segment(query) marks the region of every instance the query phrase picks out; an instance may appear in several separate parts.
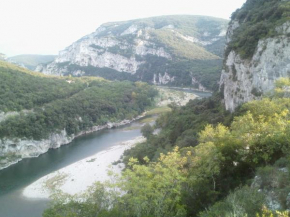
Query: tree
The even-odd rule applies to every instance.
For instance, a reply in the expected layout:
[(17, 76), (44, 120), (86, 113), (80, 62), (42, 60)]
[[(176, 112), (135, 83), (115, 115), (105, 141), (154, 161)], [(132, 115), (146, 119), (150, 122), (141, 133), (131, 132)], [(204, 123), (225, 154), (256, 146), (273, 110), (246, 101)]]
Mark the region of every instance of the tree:
[(119, 185), (123, 191), (127, 192), (122, 199), (123, 203), (126, 208), (131, 210), (131, 216), (141, 217), (142, 216), (163, 216), (169, 217), (177, 216), (181, 217), (186, 215), (185, 207), (181, 204), (182, 194), (182, 186), (186, 180), (186, 176), (187, 174), (184, 166), (187, 161), (187, 157), (181, 157), (177, 147), (174, 150), (166, 155), (162, 154), (157, 162), (149, 162), (148, 158), (144, 158), (148, 165), (139, 165), (137, 160), (133, 158), (130, 159), (129, 165), (132, 169), (126, 169), (122, 175), (121, 181)]
[(144, 137), (148, 139), (150, 137), (151, 137), (154, 131), (153, 127), (149, 124), (148, 123), (141, 128), (141, 132)]

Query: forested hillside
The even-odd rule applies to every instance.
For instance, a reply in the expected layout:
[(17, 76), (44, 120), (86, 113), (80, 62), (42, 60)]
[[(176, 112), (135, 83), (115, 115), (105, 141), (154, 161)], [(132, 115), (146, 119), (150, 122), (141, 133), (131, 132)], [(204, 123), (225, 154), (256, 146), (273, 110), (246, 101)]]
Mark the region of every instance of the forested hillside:
[(259, 40), (265, 38), (271, 38), (283, 35), (284, 32), (279, 32), (277, 28), (285, 23), (290, 20), (289, 9), (290, 11), (290, 1), (271, 0), (264, 2), (266, 1), (251, 1), (247, 1), (243, 7), (232, 14), (232, 18), (231, 18), (233, 22), (237, 22), (241, 25), (237, 29), (233, 34), (232, 39), (227, 48), (226, 57), (230, 50), (234, 50), (238, 52), (242, 58), (249, 59), (253, 56), (258, 44)]
[(142, 130), (148, 141), (138, 145), (126, 153), (124, 159), (128, 167), (120, 177), (114, 177), (111, 184), (102, 184), (98, 183), (89, 190), (89, 194), (85, 194), (83, 203), (71, 198), (69, 203), (62, 204), (66, 197), (58, 197), (53, 206), (44, 212), (45, 217), (55, 216), (58, 212), (60, 216), (94, 216), (97, 212), (99, 216), (198, 216), (202, 217), (225, 216), (247, 216), (251, 217), (260, 216), (276, 216), (285, 217), (289, 215), (285, 210), (290, 208), (289, 194), (290, 190), (290, 179), (289, 174), (290, 162), (289, 129), (290, 99), (285, 97), (285, 86), (290, 85), (290, 80), (285, 79), (278, 84), (277, 94), (259, 101), (255, 101), (245, 104), (234, 115), (227, 112), (220, 106), (219, 95), (212, 99), (196, 100), (181, 108), (173, 108), (173, 112), (163, 115), (157, 122), (155, 128), (161, 127), (161, 132), (157, 135), (152, 134), (153, 130), (148, 130), (148, 125)]
[(287, 0), (248, 0), (243, 6), (232, 14), (232, 18), (227, 33), (227, 42), (225, 55), (224, 66), (221, 74), (220, 85), (220, 89), (224, 96), (226, 109), (232, 111), (241, 104), (252, 100), (259, 99), (264, 95), (274, 91), (276, 81), (280, 78), (289, 77), (290, 67), (290, 61), (289, 57), (290, 53), (290, 2)]
[[(119, 82), (111, 82), (98, 78), (77, 78), (44, 76), (43, 74), (32, 72), (5, 62), (0, 62), (0, 77), (1, 81), (0, 92), (1, 103), (0, 104), (0, 142), (1, 146), (0, 153), (0, 163), (6, 164), (9, 160), (20, 157), (29, 153), (33, 156), (40, 152), (43, 148), (44, 144), (35, 141), (46, 141), (45, 146), (47, 150), (47, 143), (49, 143), (48, 147), (60, 144), (63, 138), (67, 142), (76, 135), (85, 130), (90, 130), (94, 126), (98, 126), (105, 125), (110, 122), (119, 122), (126, 119), (130, 120), (142, 113), (149, 106), (153, 105), (153, 98), (158, 92), (145, 83)], [(57, 140), (50, 138), (54, 135), (60, 136)]]
[[(154, 126), (146, 125), (141, 130), (147, 140), (126, 151), (122, 160), (126, 164), (126, 168), (121, 175), (111, 173), (113, 181), (106, 183), (97, 183), (82, 196), (83, 200), (62, 195), (56, 197), (52, 206), (43, 213), (44, 217), (61, 216), (108, 216), (141, 217), (156, 216), (177, 217), (285, 217), (290, 216), (290, 104), (289, 91), (290, 87), (289, 70), (289, 0), (248, 0), (242, 8), (233, 13), (228, 32), (228, 49), (226, 53), (220, 91), (215, 93), (211, 98), (190, 101), (186, 106), (179, 108), (174, 104), (170, 106), (172, 111), (159, 117)], [(271, 92), (259, 92), (260, 84), (271, 88)], [(258, 94), (257, 101), (248, 95)]]

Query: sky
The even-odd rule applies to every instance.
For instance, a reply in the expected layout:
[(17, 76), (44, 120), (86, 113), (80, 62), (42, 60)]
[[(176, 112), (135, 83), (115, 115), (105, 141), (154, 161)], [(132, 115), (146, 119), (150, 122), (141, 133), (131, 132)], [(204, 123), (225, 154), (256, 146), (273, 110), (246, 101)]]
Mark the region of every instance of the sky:
[(1, 0), (0, 11), (0, 52), (10, 56), (22, 54), (53, 54), (57, 55), (59, 51), (64, 49), (75, 41), (88, 34), (96, 30), (102, 23), (135, 19), (155, 16), (180, 14), (197, 15), (203, 15), (229, 19), (232, 12), (241, 7), (246, 0)]

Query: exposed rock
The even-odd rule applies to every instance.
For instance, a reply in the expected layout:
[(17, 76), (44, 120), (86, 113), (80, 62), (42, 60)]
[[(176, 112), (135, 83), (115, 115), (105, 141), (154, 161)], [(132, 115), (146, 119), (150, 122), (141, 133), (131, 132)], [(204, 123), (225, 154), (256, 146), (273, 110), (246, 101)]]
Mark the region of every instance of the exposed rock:
[(31, 140), (23, 138), (23, 139), (18, 138), (12, 139), (4, 138), (0, 140), (0, 170), (9, 167), (9, 166), (18, 162), (24, 158), (38, 157), (40, 155), (47, 152), (51, 148), (58, 148), (62, 145), (70, 143), (73, 139), (79, 136), (107, 128), (111, 128), (121, 126), (130, 123), (135, 120), (139, 119), (145, 115), (141, 115), (131, 120), (124, 120), (120, 122), (110, 122), (105, 125), (99, 126), (95, 126), (85, 131), (82, 131), (76, 135), (68, 135), (65, 129), (57, 133), (51, 134), (47, 139), (43, 139), (39, 141), (37, 140)]
[(208, 91), (196, 78), (192, 76), (192, 85), (197, 86), (197, 90), (202, 91)]
[[(290, 74), (290, 48), (289, 37), (285, 35), (281, 35), (273, 38), (268, 38), (260, 40), (253, 56), (251, 59), (242, 59), (235, 51), (231, 51), (226, 58), (220, 81), (220, 88), (223, 92), (226, 109), (232, 111), (239, 105), (248, 101), (261, 98), (263, 94), (273, 91), (276, 80), (282, 77), (288, 77)], [(234, 29), (238, 27), (238, 23), (234, 21), (228, 31), (228, 38), (230, 39)], [(285, 23), (280, 27), (275, 28), (284, 33), (289, 31), (289, 23)]]
[[(68, 47), (61, 51), (56, 59), (52, 63), (39, 65), (35, 71), (42, 72), (46, 74), (62, 76), (68, 75), (79, 76), (91, 75), (98, 76), (113, 80), (117, 79), (139, 80), (152, 83), (154, 74), (156, 74), (156, 84), (168, 84), (173, 81), (177, 85), (184, 85), (184, 80), (190, 81), (189, 71), (200, 74), (199, 69), (188, 64), (195, 69), (186, 68), (178, 74), (172, 70), (181, 61), (214, 61), (220, 59), (219, 55), (223, 52), (225, 33), (228, 21), (214, 18), (198, 16), (166, 16), (127, 21), (102, 24), (95, 32), (83, 37)], [(190, 55), (189, 52), (181, 52), (185, 47), (196, 55)], [(188, 26), (193, 26), (194, 32), (188, 30)], [(216, 63), (218, 67), (221, 67), (221, 61)], [(216, 69), (216, 73), (220, 73), (220, 69)], [(179, 38), (178, 43), (175, 43), (177, 38)], [(163, 78), (158, 78), (160, 73)], [(208, 67), (214, 67), (210, 63)], [(189, 81), (185, 85), (190, 85)]]
[(166, 71), (163, 76), (162, 74), (161, 76), (160, 72), (158, 75), (154, 74), (153, 83), (154, 84), (160, 85), (165, 84), (167, 84), (174, 81), (175, 77), (173, 76), (174, 77), (170, 77), (170, 76)]
[(267, 207), (271, 210), (281, 210), (282, 208), (282, 206), (276, 193), (272, 191), (268, 192), (267, 193), (266, 199)]
[[(290, 209), (290, 193), (285, 197), (286, 196), (280, 193), (286, 190), (285, 185), (281, 185), (281, 181), (285, 183), (285, 179), (281, 179), (281, 175), (287, 175), (284, 177), (287, 177), (288, 173), (288, 169), (286, 168), (274, 168), (274, 170), (268, 174), (264, 174), (264, 178), (260, 177), (262, 176), (256, 175), (251, 185), (251, 188), (259, 189), (259, 192), (263, 193), (265, 195), (266, 203), (267, 207), (271, 210), (280, 210), (285, 208), (284, 206), (289, 209)], [(285, 200), (287, 204), (284, 204)]]
[(262, 180), (260, 176), (255, 176), (255, 177), (251, 185), (252, 188), (257, 188), (257, 189), (261, 188), (262, 182)]
[[(134, 39), (134, 44), (129, 44), (116, 37), (111, 36), (111, 37), (99, 35), (106, 29), (100, 26), (101, 30), (97, 29), (97, 31), (89, 35), (74, 43), (64, 50), (60, 52), (58, 57), (51, 63), (46, 66), (41, 66), (37, 67), (36, 71), (42, 72), (45, 74), (49, 74), (64, 75), (69, 73), (75, 75), (81, 75), (75, 71), (70, 71), (67, 67), (68, 63), (80, 66), (92, 66), (100, 68), (110, 68), (122, 72), (126, 72), (134, 75), (143, 61), (137, 61), (134, 55), (144, 56), (148, 54), (171, 59), (171, 55), (165, 51), (163, 47), (159, 47), (152, 43), (138, 38)], [(134, 34), (138, 31), (137, 26), (132, 25), (120, 35), (127, 35)], [(122, 50), (131, 53), (132, 56), (122, 55)], [(139, 37), (141, 37), (143, 32), (141, 30)], [(148, 46), (152, 44), (152, 48)], [(111, 50), (116, 49), (118, 50)]]
[(136, 32), (138, 29), (138, 27), (136, 25), (132, 25), (122, 33), (120, 34), (123, 35), (132, 34)]

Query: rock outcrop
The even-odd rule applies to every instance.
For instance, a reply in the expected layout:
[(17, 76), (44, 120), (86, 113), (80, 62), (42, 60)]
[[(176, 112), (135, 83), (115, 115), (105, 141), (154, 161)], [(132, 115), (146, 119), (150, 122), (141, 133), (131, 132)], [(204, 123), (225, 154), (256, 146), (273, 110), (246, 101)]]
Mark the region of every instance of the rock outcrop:
[(40, 140), (41, 141), (36, 140), (22, 139), (17, 138), (13, 139), (6, 138), (0, 139), (0, 170), (8, 167), (16, 163), (25, 158), (37, 157), (42, 154), (47, 152), (51, 148), (55, 149), (60, 147), (62, 145), (70, 143), (73, 139), (79, 136), (93, 132), (108, 128), (111, 128), (121, 126), (127, 124), (144, 116), (145, 115), (141, 115), (131, 120), (124, 120), (120, 122), (112, 123), (110, 122), (105, 125), (99, 126), (95, 126), (85, 131), (80, 132), (76, 135), (68, 135), (65, 129), (57, 133), (51, 134), (48, 138)]
[[(233, 51), (230, 52), (225, 61), (225, 68), (222, 72), (221, 79), (221, 83), (224, 94), (225, 105), (227, 110), (233, 111), (238, 105), (251, 100), (258, 99), (263, 95), (274, 89), (276, 80), (282, 77), (288, 77), (290, 74), (290, 44), (289, 42), (290, 38), (286, 35), (282, 35), (272, 38), (268, 38), (260, 40), (256, 49), (254, 56), (250, 59), (243, 60), (237, 52)], [(278, 28), (277, 30), (285, 26), (285, 24)], [(286, 30), (290, 32), (290, 27)], [(233, 29), (228, 29), (230, 33)]]
[[(94, 32), (80, 39), (59, 53), (58, 57), (52, 63), (39, 65), (35, 70), (46, 74), (57, 75), (61, 76), (66, 75), (80, 76), (87, 75), (101, 76), (110, 79), (114, 79), (140, 80), (152, 83), (161, 84), (170, 84), (191, 85), (190, 80), (190, 73), (201, 73), (196, 69), (187, 69), (177, 74), (172, 68), (170, 64), (175, 64), (185, 59), (192, 60), (213, 60), (222, 59), (218, 55), (223, 52), (227, 22), (226, 20), (207, 17), (195, 16), (167, 16), (137, 20), (103, 24)], [(192, 28), (197, 30), (193, 33), (184, 27), (185, 24), (192, 25)], [(183, 52), (188, 48), (190, 52)], [(216, 63), (221, 66), (221, 61)], [(205, 63), (204, 68), (209, 67)], [(184, 80), (180, 82), (180, 76)]]
[[(241, 39), (245, 41), (242, 43), (237, 39), (242, 30), (247, 30), (254, 27), (252, 23), (254, 22), (251, 17), (251, 11), (255, 5), (252, 8), (247, 5), (237, 11), (238, 15), (237, 17), (241, 17), (243, 13), (249, 15), (242, 19), (233, 19), (230, 23), (227, 33), (226, 42), (233, 47), (228, 47), (220, 80), (220, 91), (223, 92), (225, 106), (227, 110), (234, 111), (237, 106), (254, 99), (259, 99), (264, 95), (274, 90), (276, 80), (282, 77), (289, 77), (290, 73), (290, 21), (286, 21), (282, 24), (272, 27), (260, 27), (263, 31), (267, 28), (269, 36), (261, 36), (259, 30), (252, 31), (248, 39)], [(240, 50), (244, 43), (250, 43), (248, 41), (253, 40), (253, 37), (259, 37), (257, 44), (252, 43), (255, 49), (252, 55), (246, 56), (242, 56)], [(264, 7), (266, 7), (262, 1), (259, 3), (247, 2), (247, 4), (260, 4)], [(269, 21), (269, 26), (274, 25), (279, 22), (270, 20)], [(254, 26), (264, 25), (262, 21)], [(234, 44), (239, 44), (240, 47), (231, 44), (232, 40)], [(284, 4), (277, 1), (277, 8), (280, 4)], [(246, 48), (252, 47), (248, 44)], [(276, 18), (280, 21), (283, 18)]]

